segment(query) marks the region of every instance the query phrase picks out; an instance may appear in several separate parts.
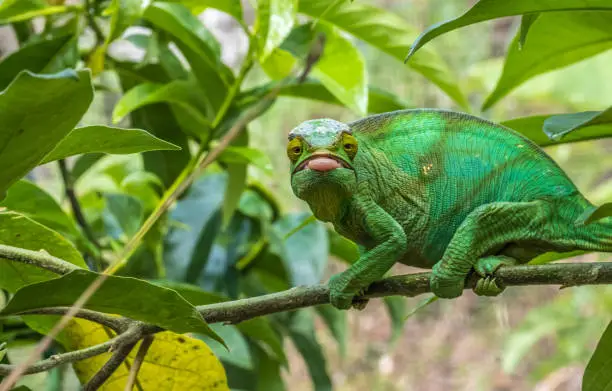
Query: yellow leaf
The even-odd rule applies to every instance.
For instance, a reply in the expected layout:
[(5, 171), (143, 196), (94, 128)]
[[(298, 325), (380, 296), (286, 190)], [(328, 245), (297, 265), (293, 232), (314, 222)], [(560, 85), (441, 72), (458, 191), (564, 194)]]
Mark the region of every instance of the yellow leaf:
[[(155, 334), (154, 342), (149, 349), (138, 375), (138, 381), (145, 391), (229, 391), (226, 375), (223, 366), (211, 350), (203, 341), (184, 335), (167, 331)], [(81, 349), (107, 341), (111, 332), (96, 323), (78, 319), (71, 322), (57, 339), (68, 350), (74, 350)], [(123, 391), (129, 373), (129, 369), (138, 350), (140, 342), (133, 349), (125, 363), (119, 367), (100, 389), (104, 391)], [(111, 353), (106, 353), (72, 364), (81, 383), (86, 383), (102, 366), (111, 357)], [(41, 317), (27, 316), (28, 324), (36, 319)], [(48, 328), (37, 322), (39, 327)]]

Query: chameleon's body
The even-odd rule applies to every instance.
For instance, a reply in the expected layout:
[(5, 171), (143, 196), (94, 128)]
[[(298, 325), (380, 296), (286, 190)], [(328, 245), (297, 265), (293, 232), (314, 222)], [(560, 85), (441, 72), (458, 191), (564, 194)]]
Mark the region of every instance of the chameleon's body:
[(347, 309), (359, 291), (384, 275), (395, 262), (432, 269), (431, 289), (437, 296), (449, 298), (461, 295), (466, 277), (473, 268), (483, 276), (477, 294), (496, 294), (502, 291), (486, 277), (502, 264), (524, 263), (545, 252), (579, 250), (612, 251), (612, 219), (605, 218), (586, 225), (576, 223), (584, 213), (595, 208), (581, 194), (562, 170), (534, 143), (512, 130), (469, 115), (439, 110), (406, 110), (369, 117), (349, 124), (326, 119), (308, 121), (292, 130), (287, 152), (292, 162), (292, 187), (295, 194), (307, 202), (317, 219), (331, 222), (339, 233), (361, 245), (361, 258), (346, 271), (330, 279), (332, 305)]

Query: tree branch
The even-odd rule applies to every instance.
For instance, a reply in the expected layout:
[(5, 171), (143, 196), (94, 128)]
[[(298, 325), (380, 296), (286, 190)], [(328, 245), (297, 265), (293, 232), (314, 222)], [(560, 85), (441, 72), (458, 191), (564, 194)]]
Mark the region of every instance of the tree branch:
[[(46, 371), (58, 366), (65, 364), (84, 360), (102, 354), (107, 353), (115, 347), (126, 344), (136, 343), (141, 336), (140, 332), (132, 331), (127, 331), (122, 334), (111, 339), (103, 343), (82, 349), (52, 356), (48, 359), (42, 360), (26, 368), (24, 374), (32, 374)], [(0, 364), (0, 376), (8, 376), (12, 371), (16, 369), (18, 365)]]
[(54, 273), (63, 275), (80, 268), (73, 264), (51, 255), (43, 251), (34, 251), (0, 244), (0, 258), (2, 258), (35, 266), (48, 270)]
[[(329, 303), (329, 288), (324, 284), (306, 287), (298, 287), (276, 293), (243, 299), (200, 306), (196, 308), (208, 323), (224, 322), (233, 324), (261, 316)], [(581, 285), (612, 284), (612, 262), (601, 262), (599, 263), (569, 263), (538, 265), (526, 265), (507, 267), (501, 267), (495, 272), (496, 283), (505, 286), (546, 285), (560, 285), (562, 288)], [(429, 280), (431, 273), (417, 273), (390, 277), (373, 283), (361, 298), (373, 298), (396, 295), (408, 297), (412, 297), (431, 292), (429, 285)], [(472, 289), (480, 277), (472, 273), (466, 284), (466, 289)]]
[[(329, 288), (324, 284), (297, 287), (284, 291), (255, 297), (200, 306), (196, 307), (207, 323), (238, 323), (261, 316), (329, 303)], [(505, 286), (546, 285), (559, 285), (563, 288), (581, 285), (612, 284), (612, 262), (600, 262), (596, 263), (564, 263), (541, 265), (525, 265), (499, 268), (494, 275), (498, 284)], [(81, 309), (75, 313), (77, 317), (93, 321), (124, 332), (120, 335), (102, 344), (80, 350), (57, 355), (24, 368), (26, 374), (42, 372), (63, 364), (83, 360), (109, 351), (110, 347), (118, 349), (131, 349), (138, 340), (164, 330), (154, 325), (146, 324), (125, 318), (118, 318), (88, 310)], [(376, 298), (395, 295), (413, 297), (430, 292), (429, 281), (431, 273), (416, 273), (389, 277), (373, 283), (361, 298)], [(27, 312), (30, 313), (60, 315), (68, 313), (74, 307), (54, 307)], [(105, 372), (97, 377), (98, 381), (104, 375), (106, 379), (111, 375), (107, 373), (121, 356), (117, 356), (114, 361), (108, 363), (103, 368)], [(0, 375), (7, 375), (18, 367), (15, 365), (0, 365)], [(474, 287), (479, 278), (474, 272), (466, 282), (466, 290)], [(26, 262), (32, 264), (36, 262)]]

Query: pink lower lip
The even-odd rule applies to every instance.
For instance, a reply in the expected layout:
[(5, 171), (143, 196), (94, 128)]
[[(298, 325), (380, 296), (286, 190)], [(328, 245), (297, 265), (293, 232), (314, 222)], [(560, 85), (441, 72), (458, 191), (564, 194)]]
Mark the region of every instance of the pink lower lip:
[(343, 167), (338, 161), (328, 157), (315, 157), (307, 162), (307, 168), (313, 170), (321, 172), (326, 172)]

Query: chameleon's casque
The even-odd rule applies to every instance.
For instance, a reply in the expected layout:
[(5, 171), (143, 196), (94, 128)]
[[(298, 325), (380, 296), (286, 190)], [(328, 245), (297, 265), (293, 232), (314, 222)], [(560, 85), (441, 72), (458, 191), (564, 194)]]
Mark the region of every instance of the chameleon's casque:
[(318, 219), (332, 223), (336, 231), (360, 245), (360, 259), (348, 269), (330, 279), (331, 303), (339, 308), (348, 308), (359, 291), (384, 275), (395, 262), (432, 269), (431, 288), (438, 297), (451, 298), (461, 295), (467, 276), (473, 268), (483, 277), (475, 289), (478, 294), (497, 295), (503, 290), (489, 276), (502, 264), (524, 263), (545, 252), (562, 252), (575, 250), (612, 251), (612, 219), (604, 218), (587, 225), (579, 223), (581, 216), (595, 209), (581, 194), (559, 166), (534, 143), (513, 130), (470, 115), (440, 110), (419, 109), (399, 111), (373, 116), (347, 124), (329, 119), (312, 120), (302, 123), (290, 133), (287, 154), (291, 162), (291, 185), (296, 196), (306, 201)]

